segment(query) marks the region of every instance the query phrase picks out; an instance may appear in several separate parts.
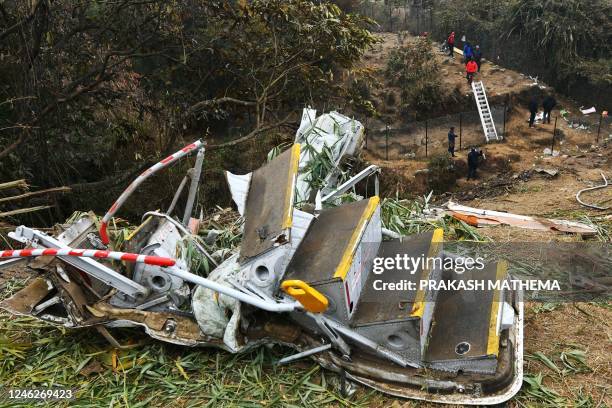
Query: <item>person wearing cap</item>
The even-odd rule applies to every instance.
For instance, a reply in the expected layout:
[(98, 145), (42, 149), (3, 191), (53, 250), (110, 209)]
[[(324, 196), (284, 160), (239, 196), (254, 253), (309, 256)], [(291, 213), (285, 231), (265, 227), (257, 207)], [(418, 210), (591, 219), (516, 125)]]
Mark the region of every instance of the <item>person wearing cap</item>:
[(478, 67), (478, 72), (480, 72), (481, 68), (482, 53), (480, 49), (479, 45), (476, 45), (474, 50), (473, 53), (473, 57)]
[(455, 37), (455, 33), (453, 30), (453, 33), (452, 31), (447, 39), (447, 44), (449, 48), (449, 56), (453, 58), (454, 58), (454, 53)]

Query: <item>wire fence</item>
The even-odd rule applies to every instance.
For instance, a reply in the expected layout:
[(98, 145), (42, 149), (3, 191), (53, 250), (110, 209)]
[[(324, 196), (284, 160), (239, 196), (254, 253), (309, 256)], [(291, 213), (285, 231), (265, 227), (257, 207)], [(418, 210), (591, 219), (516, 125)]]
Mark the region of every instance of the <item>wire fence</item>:
[[(380, 159), (393, 160), (415, 158), (423, 158), (448, 153), (448, 133), (452, 126), (457, 136), (455, 142), (455, 151), (465, 150), (472, 146), (479, 146), (486, 143), (483, 129), (478, 111), (468, 111), (439, 117), (423, 121), (410, 123), (400, 127), (370, 128), (366, 135), (366, 149), (372, 154)], [(497, 133), (502, 137), (506, 135), (507, 105), (491, 106), (491, 112)]]
[(612, 119), (608, 114), (600, 113), (595, 113), (587, 115), (584, 115), (580, 112), (576, 113), (567, 113), (564, 118), (558, 118), (563, 121), (559, 125), (562, 130), (564, 126), (571, 128), (586, 131), (593, 134), (593, 142), (598, 143), (612, 141)]

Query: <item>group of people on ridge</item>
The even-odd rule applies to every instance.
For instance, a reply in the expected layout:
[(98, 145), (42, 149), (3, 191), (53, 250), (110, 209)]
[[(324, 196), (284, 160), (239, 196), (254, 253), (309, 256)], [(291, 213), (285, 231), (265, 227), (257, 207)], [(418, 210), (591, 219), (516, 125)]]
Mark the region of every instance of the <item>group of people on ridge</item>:
[[(470, 85), (474, 76), (477, 72), (480, 72), (482, 60), (482, 53), (478, 44), (473, 48), (469, 42), (464, 41), (463, 52), (463, 60), (466, 66), (466, 79)], [(455, 32), (451, 32), (446, 41), (450, 57), (454, 59), (455, 36)]]

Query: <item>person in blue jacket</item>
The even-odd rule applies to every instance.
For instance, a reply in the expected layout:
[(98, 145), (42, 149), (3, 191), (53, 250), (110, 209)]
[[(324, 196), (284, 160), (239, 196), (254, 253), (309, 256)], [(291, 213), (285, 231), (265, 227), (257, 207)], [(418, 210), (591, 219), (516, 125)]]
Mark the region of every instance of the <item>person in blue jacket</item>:
[(466, 42), (464, 45), (463, 50), (464, 58), (464, 62), (466, 62), (466, 63), (471, 60), (474, 55), (473, 52), (473, 50), (469, 42)]

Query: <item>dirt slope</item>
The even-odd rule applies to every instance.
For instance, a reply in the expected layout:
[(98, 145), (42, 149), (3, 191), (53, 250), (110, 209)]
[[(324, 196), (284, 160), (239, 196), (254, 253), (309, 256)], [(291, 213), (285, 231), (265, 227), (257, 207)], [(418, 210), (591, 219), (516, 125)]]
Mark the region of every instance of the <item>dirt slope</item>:
[[(490, 97), (515, 97), (507, 122), (508, 135), (502, 143), (485, 144), (481, 132), (473, 137), (479, 139), (487, 158), (476, 181), (457, 180), (457, 185), (447, 193), (437, 197), (438, 203), (453, 199), (463, 204), (481, 208), (529, 215), (581, 220), (585, 216), (611, 226), (612, 210), (598, 211), (584, 207), (575, 200), (577, 190), (602, 183), (601, 171), (612, 179), (611, 164), (612, 152), (607, 141), (612, 142), (612, 135), (602, 134), (598, 144), (594, 132), (570, 128), (558, 111), (563, 108), (579, 116), (578, 107), (570, 101), (557, 95), (558, 106), (552, 117), (558, 116), (558, 127), (563, 135), (555, 144), (556, 157), (545, 155), (544, 151), (552, 142), (553, 124), (538, 124), (534, 130), (528, 127), (526, 101), (515, 96), (532, 87), (533, 81), (519, 73), (485, 62), (478, 80), (484, 81)], [(559, 375), (536, 359), (526, 359), (526, 372), (529, 376), (543, 374), (545, 386), (567, 399), (569, 405), (577, 405), (584, 400), (588, 400), (587, 406), (611, 406), (612, 350), (611, 310), (609, 304), (527, 305), (525, 332), (525, 355), (541, 352), (559, 365), (559, 354), (573, 347), (585, 350), (587, 364), (592, 371), (585, 373)], [(403, 181), (396, 186), (406, 195), (426, 193), (415, 179), (416, 171), (427, 168), (427, 160), (423, 158), (391, 160), (382, 160), (380, 155), (370, 150), (365, 152), (366, 160), (380, 165), (384, 172), (399, 174)], [(581, 237), (533, 231), (509, 227), (490, 227), (481, 229), (483, 234), (497, 241), (576, 241)], [(456, 88), (467, 94), (469, 89), (463, 74), (463, 67), (459, 56), (453, 60), (438, 53), (437, 58), (445, 74), (441, 79), (445, 87)], [(367, 57), (365, 63), (374, 70), (384, 69), (389, 52), (399, 44), (397, 34), (381, 34), (382, 42)], [(409, 401), (395, 400), (380, 395), (372, 401), (372, 406), (410, 407), (436, 405)], [(612, 187), (585, 195), (582, 199), (612, 207)], [(556, 169), (560, 172), (554, 178), (537, 172), (536, 168)], [(522, 392), (509, 406), (525, 406), (527, 396)], [(374, 92), (380, 99), (389, 90), (382, 86)], [(465, 162), (467, 151), (458, 151), (456, 160)]]

